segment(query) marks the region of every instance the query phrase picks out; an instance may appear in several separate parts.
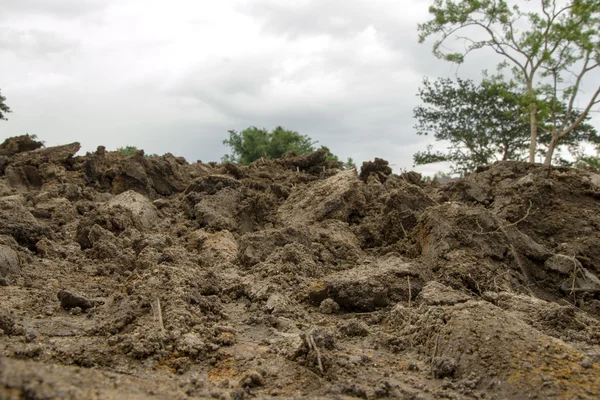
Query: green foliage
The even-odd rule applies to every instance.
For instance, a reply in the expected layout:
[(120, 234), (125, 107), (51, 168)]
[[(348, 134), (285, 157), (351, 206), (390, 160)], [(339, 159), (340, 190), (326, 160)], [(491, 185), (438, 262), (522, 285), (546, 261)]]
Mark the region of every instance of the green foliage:
[(356, 165), (354, 161), (351, 157), (348, 157), (346, 162), (342, 164), (343, 168), (347, 169), (356, 168)]
[[(540, 97), (545, 99), (541, 112), (550, 116), (545, 125), (552, 135), (552, 140), (546, 151), (546, 164), (549, 165), (558, 142), (573, 132), (576, 127), (583, 122), (592, 107), (600, 103), (600, 84), (590, 81), (589, 85), (583, 84), (584, 78), (600, 68), (600, 2), (596, 0), (538, 0), (525, 3), (518, 0), (434, 0), (429, 10), (432, 17), (429, 21), (418, 26), (420, 43), (432, 36), (437, 37), (433, 49), (435, 56), (451, 62), (461, 63), (470, 52), (484, 48), (491, 49), (505, 59), (498, 68), (511, 67), (514, 81), (527, 96), (523, 99), (529, 108), (530, 136), (530, 161), (534, 160), (538, 136), (538, 101)], [(586, 102), (576, 118), (573, 117), (582, 87), (588, 87)], [(462, 40), (464, 51), (456, 52), (448, 49), (447, 42), (453, 39)], [(523, 11), (520, 6), (526, 7), (529, 11)]]
[(451, 162), (452, 172), (462, 175), (475, 169), (477, 166), (487, 164), (496, 159), (520, 159), (522, 150), (526, 147), (528, 124), (521, 117), (523, 110), (518, 97), (507, 84), (500, 84), (485, 81), (480, 85), (475, 85), (472, 81), (459, 79), (455, 82), (450, 79), (438, 79), (434, 83), (425, 78), (418, 94), (424, 104), (414, 108), (414, 116), (418, 122), (415, 126), (418, 135), (427, 135), (432, 132), (436, 140), (449, 142), (450, 146), (447, 153), (432, 152), (430, 147), (424, 152), (419, 152), (414, 155), (414, 164), (419, 165), (441, 162)]
[(0, 120), (7, 120), (6, 115), (7, 114), (12, 112), (9, 107), (5, 104), (6, 98), (0, 93)]
[[(530, 126), (527, 120), (528, 108), (524, 93), (518, 91), (518, 86), (496, 79), (485, 79), (477, 86), (470, 80), (439, 79), (433, 82), (425, 78), (418, 94), (424, 104), (414, 108), (414, 116), (417, 121), (415, 127), (419, 136), (433, 133), (435, 140), (448, 142), (449, 146), (446, 152), (433, 152), (430, 145), (426, 151), (418, 152), (413, 156), (415, 165), (421, 165), (442, 162), (450, 162), (452, 173), (463, 175), (480, 166), (500, 160), (521, 160), (525, 158), (529, 147)], [(600, 138), (594, 128), (586, 123), (582, 123), (574, 130), (572, 135), (564, 139), (563, 144), (574, 150), (583, 141), (600, 143)], [(540, 144), (542, 153), (552, 140), (551, 129), (545, 129), (550, 121), (550, 116), (541, 112), (549, 106), (543, 102), (538, 100), (538, 119), (541, 127)], [(555, 106), (564, 113), (565, 104)], [(577, 118), (580, 113), (574, 112), (570, 118)]]
[[(229, 135), (229, 139), (224, 140), (223, 144), (228, 145), (231, 149), (232, 154), (228, 154), (222, 157), (222, 162), (230, 162), (242, 164), (249, 164), (261, 158), (270, 159), (274, 159), (281, 158), (286, 152), (293, 151), (298, 154), (306, 154), (315, 151), (314, 144), (311, 138), (294, 131), (287, 130), (279, 126), (270, 131), (252, 126), (247, 128), (240, 132), (233, 130), (228, 131)], [(320, 148), (325, 151), (329, 160), (338, 161), (338, 157), (333, 154), (325, 145)]]
[[(133, 146), (125, 146), (117, 149), (116, 151), (120, 152), (125, 155), (129, 157), (129, 156), (133, 156), (133, 155), (140, 150), (137, 147)], [(159, 155), (155, 153), (151, 154), (144, 154), (145, 159), (146, 158), (159, 157)]]
[[(337, 156), (333, 154), (327, 146), (323, 146), (323, 144), (319, 149), (325, 151), (328, 160), (333, 161), (339, 162), (339, 160)], [(312, 151), (314, 151), (313, 149)]]
[(327, 155), (327, 160), (338, 162), (342, 168), (348, 169), (352, 168), (356, 168), (356, 166), (352, 158), (349, 157), (346, 162), (344, 162), (340, 161), (338, 157), (332, 153), (331, 152), (329, 148), (325, 146), (321, 146), (320, 149), (325, 151)]
[(575, 167), (583, 169), (590, 169), (600, 171), (600, 146), (596, 146), (596, 156), (580, 156), (575, 164)]
[(590, 156), (581, 158), (575, 165), (577, 168), (588, 169), (592, 169), (598, 171), (600, 171), (600, 154), (599, 154), (595, 156)]
[(120, 152), (125, 155), (127, 156), (131, 156), (135, 154), (138, 150), (138, 148), (134, 146), (126, 146), (118, 148), (117, 149), (116, 151)]
[(222, 142), (232, 149), (232, 155), (225, 155), (222, 159), (223, 162), (232, 162), (242, 164), (249, 164), (261, 158), (279, 158), (288, 151), (294, 151), (300, 154), (304, 154), (314, 151), (313, 143), (309, 137), (301, 135), (294, 131), (286, 130), (279, 126), (270, 132), (265, 129), (259, 129), (252, 126), (240, 132), (233, 130), (228, 131), (230, 137)]

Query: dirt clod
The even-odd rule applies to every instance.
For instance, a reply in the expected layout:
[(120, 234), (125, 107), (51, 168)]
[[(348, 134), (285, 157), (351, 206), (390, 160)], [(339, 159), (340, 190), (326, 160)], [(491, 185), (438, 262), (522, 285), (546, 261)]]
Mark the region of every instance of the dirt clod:
[(0, 277), (6, 278), (10, 275), (14, 275), (20, 273), (20, 261), (18, 255), (16, 251), (9, 247), (4, 245), (0, 245)]
[(252, 388), (262, 386), (266, 383), (262, 375), (256, 371), (246, 371), (242, 376), (239, 383), (240, 386), (248, 388)]
[(454, 376), (456, 372), (457, 364), (455, 360), (450, 358), (444, 357), (436, 357), (433, 361), (433, 368), (434, 376), (439, 379), (448, 378)]
[(388, 179), (386, 178), (392, 174), (392, 170), (389, 166), (389, 162), (380, 158), (376, 158), (372, 161), (363, 162), (359, 176), (361, 180), (368, 183), (368, 178), (371, 176), (375, 177), (379, 182), (383, 183)]
[[(76, 309), (78, 308), (80, 313), (82, 310), (86, 310), (94, 306), (93, 302), (81, 296), (73, 294), (63, 289), (58, 292), (57, 296), (60, 301), (61, 307), (66, 310)], [(75, 315), (79, 314), (75, 311)]]

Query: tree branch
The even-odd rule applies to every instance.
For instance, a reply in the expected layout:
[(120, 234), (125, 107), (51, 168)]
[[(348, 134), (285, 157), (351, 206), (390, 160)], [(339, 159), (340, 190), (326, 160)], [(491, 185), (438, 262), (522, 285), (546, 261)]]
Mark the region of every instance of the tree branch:
[[(587, 71), (587, 66), (590, 60), (590, 55), (591, 51), (587, 50), (585, 57), (585, 60), (583, 64), (581, 72), (577, 76), (575, 84), (573, 86), (566, 113), (565, 118), (561, 127), (561, 132), (564, 132), (572, 113), (574, 102), (579, 90), (579, 87), (584, 75)], [(586, 111), (584, 115), (582, 119), (580, 115), (581, 121), (587, 115)], [(567, 134), (573, 129), (567, 130)], [(597, 97), (598, 92), (596, 92)]]
[(561, 138), (567, 135), (581, 123), (586, 117), (594, 105), (600, 103), (600, 85), (596, 91), (589, 103), (585, 109), (573, 123), (566, 129), (561, 132), (557, 137)]

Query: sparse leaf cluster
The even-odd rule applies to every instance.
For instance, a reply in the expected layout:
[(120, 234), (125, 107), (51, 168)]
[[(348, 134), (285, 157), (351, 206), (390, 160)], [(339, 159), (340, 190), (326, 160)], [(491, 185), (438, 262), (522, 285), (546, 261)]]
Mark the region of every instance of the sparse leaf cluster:
[(6, 98), (0, 93), (0, 120), (7, 120), (6, 115), (7, 114), (12, 112), (9, 107), (5, 104)]
[(576, 167), (584, 169), (590, 169), (600, 171), (600, 146), (596, 146), (596, 156), (581, 156), (575, 164)]
[[(129, 146), (120, 147), (115, 150), (129, 157), (134, 155), (134, 154), (140, 150), (136, 147), (127, 145)], [(158, 154), (144, 154), (144, 157), (148, 158), (153, 157), (158, 157)]]
[(135, 154), (138, 150), (138, 148), (134, 146), (123, 146), (125, 147), (120, 147), (115, 150), (127, 156), (131, 156)]

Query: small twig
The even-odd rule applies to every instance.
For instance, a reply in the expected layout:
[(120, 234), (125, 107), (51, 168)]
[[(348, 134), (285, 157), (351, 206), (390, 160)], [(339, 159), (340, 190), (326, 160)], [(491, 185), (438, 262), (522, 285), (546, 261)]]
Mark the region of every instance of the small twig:
[(478, 218), (476, 218), (476, 222), (478, 226), (480, 229), (480, 233), (483, 233), (484, 232), (484, 228), (480, 225)]
[(437, 356), (437, 352), (439, 343), (439, 332), (437, 335), (435, 344), (434, 349), (431, 360), (431, 371), (433, 377), (434, 375), (434, 370), (433, 365), (434, 361)]
[[(411, 308), (412, 304), (411, 298), (412, 300), (412, 293), (410, 277), (411, 276), (407, 276), (408, 286), (408, 326), (410, 327), (412, 323), (412, 312)], [(410, 341), (412, 342), (412, 338)], [(412, 348), (412, 344), (411, 342), (411, 346)]]
[[(510, 248), (511, 253), (517, 264), (521, 273), (526, 280), (531, 281), (532, 279), (525, 267), (522, 263), (518, 254), (515, 249), (511, 241), (510, 243), (510, 238), (508, 234), (504, 231), (503, 232), (509, 242)], [(530, 296), (535, 297), (535, 296), (529, 287), (524, 286), (524, 287), (528, 292)]]
[(411, 303), (412, 295), (411, 285), (410, 276), (407, 276), (408, 286), (408, 307), (410, 312), (411, 307)]
[(471, 231), (463, 229), (456, 229), (456, 231), (461, 232), (471, 232), (476, 234), (480, 234), (484, 235), (497, 233), (500, 232), (505, 233), (504, 230), (509, 227), (515, 226), (529, 217), (532, 206), (532, 200), (529, 201), (529, 206), (524, 216), (515, 222), (504, 225), (499, 224), (499, 227), (492, 231), (484, 232), (484, 228), (480, 224), (476, 217), (476, 223), (481, 231), (479, 232), (475, 231)]
[(572, 258), (574, 266), (573, 268), (572, 277), (571, 289), (570, 294), (573, 295), (573, 304), (575, 305), (577, 301), (577, 297), (576, 293), (579, 291), (575, 289), (575, 285), (577, 277), (578, 272), (580, 272), (580, 268), (578, 268), (577, 261), (575, 255)]
[(503, 226), (505, 228), (510, 227), (516, 225), (521, 222), (528, 218), (530, 211), (532, 207), (532, 202), (533, 201), (529, 200), (529, 206), (526, 212), (525, 216), (524, 216), (520, 219), (514, 222)]
[(309, 347), (310, 347), (315, 350), (317, 357), (318, 366), (321, 373), (323, 376), (324, 372), (323, 366), (322, 364), (320, 352), (317, 346), (313, 336), (312, 333), (308, 334), (308, 332), (306, 336), (307, 338), (307, 342), (309, 343)]
[[(497, 293), (498, 292), (500, 291), (500, 289), (498, 286), (496, 279), (502, 277), (502, 276), (507, 274), (510, 273), (510, 270), (507, 270), (493, 277), (493, 283)], [(507, 291), (512, 291), (510, 285), (507, 289)], [(513, 256), (514, 258), (514, 255)]]
[(165, 330), (164, 326), (163, 321), (162, 311), (159, 298), (157, 296), (156, 300), (157, 308), (157, 314), (158, 322), (160, 330), (162, 336), (165, 336)]
[(425, 194), (425, 197), (434, 203), (434, 204), (439, 206), (441, 204), (439, 203), (432, 198), (432, 197), (427, 194)]
[(481, 295), (483, 294), (480, 287), (479, 283), (474, 279), (470, 273), (469, 272), (468, 277), (475, 283), (478, 293), (479, 291), (479, 295)]
[(405, 228), (404, 228), (402, 223), (400, 223), (400, 226), (404, 235), (405, 238), (408, 238), (407, 232), (406, 232)]

